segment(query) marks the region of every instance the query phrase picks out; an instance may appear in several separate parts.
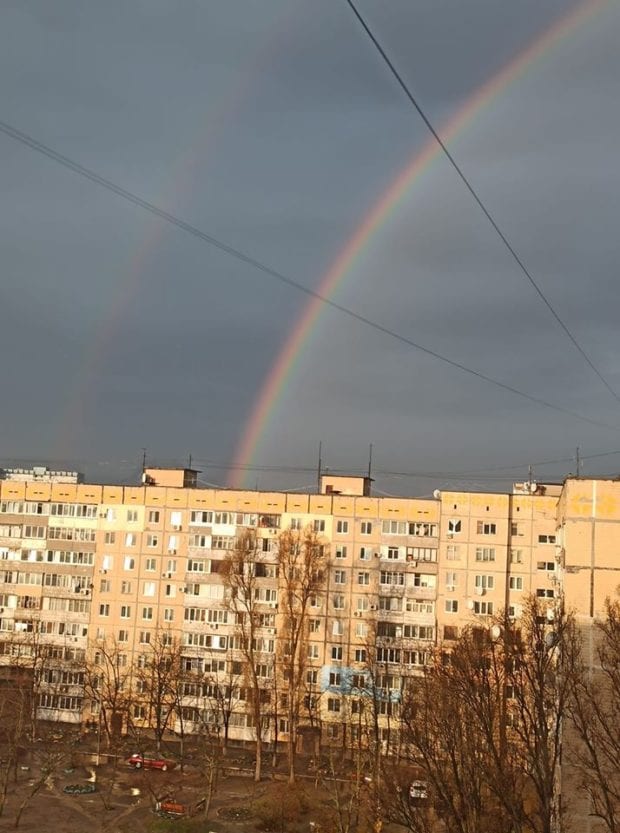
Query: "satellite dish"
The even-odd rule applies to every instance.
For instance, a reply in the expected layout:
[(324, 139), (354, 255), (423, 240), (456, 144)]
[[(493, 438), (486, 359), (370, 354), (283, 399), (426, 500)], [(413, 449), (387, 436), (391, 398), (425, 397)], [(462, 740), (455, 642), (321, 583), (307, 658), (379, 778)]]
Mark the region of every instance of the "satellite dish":
[(490, 628), (490, 634), (493, 639), (497, 640), (501, 635), (501, 629), (498, 624), (494, 625)]
[(545, 637), (545, 644), (548, 648), (552, 648), (556, 644), (558, 640), (558, 635), (554, 632), (549, 632)]
[(468, 609), (473, 610), (474, 606), (474, 601), (470, 599), (467, 601), (467, 605)]
[(439, 489), (435, 489), (433, 492), (433, 497), (436, 499), (440, 499), (441, 495), (441, 491)]

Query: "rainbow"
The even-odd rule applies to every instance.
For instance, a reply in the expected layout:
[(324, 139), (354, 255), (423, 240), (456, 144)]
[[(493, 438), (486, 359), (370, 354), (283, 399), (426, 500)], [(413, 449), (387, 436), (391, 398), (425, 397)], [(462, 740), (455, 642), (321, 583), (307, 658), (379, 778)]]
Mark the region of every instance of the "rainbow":
[[(417, 151), (377, 200), (357, 227), (320, 281), (316, 292), (320, 297), (313, 297), (307, 303), (291, 330), (284, 345), (270, 369), (254, 403), (235, 452), (228, 480), (229, 487), (239, 488), (244, 484), (246, 472), (252, 465), (269, 424), (285, 392), (287, 384), (324, 308), (323, 298), (331, 298), (364, 255), (375, 235), (388, 221), (420, 177), (443, 152), (432, 136), (421, 150)], [(438, 131), (444, 142), (451, 142), (472, 122), (479, 113), (540, 59), (594, 16), (609, 5), (610, 0), (585, 0), (542, 32), (523, 50), (476, 90)]]

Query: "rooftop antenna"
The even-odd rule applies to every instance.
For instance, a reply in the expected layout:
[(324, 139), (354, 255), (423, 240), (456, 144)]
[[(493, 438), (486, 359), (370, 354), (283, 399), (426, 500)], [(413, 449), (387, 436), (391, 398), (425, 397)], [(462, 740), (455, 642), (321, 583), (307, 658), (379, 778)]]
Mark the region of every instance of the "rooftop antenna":
[(187, 468), (190, 469), (191, 469), (192, 465), (192, 455), (193, 454), (189, 453), (188, 458), (188, 463)]
[(142, 472), (144, 473), (146, 467), (147, 455), (147, 449), (143, 447), (142, 450)]
[(533, 482), (533, 472), (532, 465), (529, 465), (528, 468), (528, 483), (532, 484), (531, 483)]
[(576, 466), (576, 475), (578, 479), (581, 475), (581, 470), (582, 462), (580, 454), (580, 447), (577, 445), (575, 454)]
[(322, 462), (322, 443), (320, 440), (318, 450), (318, 458), (317, 481), (317, 492), (320, 493), (321, 491)]
[(371, 479), (372, 469), (373, 444), (371, 442), (369, 445), (369, 450), (368, 471), (368, 477), (369, 481)]

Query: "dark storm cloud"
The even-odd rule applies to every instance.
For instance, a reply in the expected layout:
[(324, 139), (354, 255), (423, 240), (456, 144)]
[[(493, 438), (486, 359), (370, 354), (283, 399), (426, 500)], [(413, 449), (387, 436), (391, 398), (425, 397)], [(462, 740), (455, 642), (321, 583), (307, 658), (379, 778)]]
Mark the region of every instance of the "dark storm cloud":
[[(217, 4), (154, 2), (83, 4), (70, 1), (22, 3), (5, 2), (0, 30), (1, 119), (309, 286), (315, 286), (374, 201), (429, 137), (343, 3), (271, 0)], [(89, 471), (122, 475), (144, 445), (163, 459), (193, 453), (224, 462), (230, 458), (253, 402), (307, 298), (151, 217), (2, 136), (0, 342), (5, 358), (2, 382), (13, 399), (1, 422), (5, 456), (64, 455), (98, 461)], [(511, 88), (456, 141), (454, 152), (557, 308), (601, 369), (617, 384), (618, 165), (617, 39), (620, 16), (610, 7), (555, 50), (542, 65)], [(600, 449), (617, 440), (613, 433), (546, 411), (438, 363), (328, 310), (301, 358), (260, 450), (261, 462), (299, 465), (314, 459), (320, 438), (338, 466), (356, 466), (372, 440), (385, 467), (449, 471), (533, 456), (552, 457), (579, 442)], [(540, 397), (605, 421), (617, 421), (617, 406), (559, 330), (445, 164), (439, 161), (390, 221), (338, 292), (340, 301), (414, 340)], [(437, 126), (477, 88), (569, 8), (564, 0), (514, 2), (488, 0), (366, 3), (360, 5)], [(429, 484), (385, 477), (384, 489), (396, 491)]]

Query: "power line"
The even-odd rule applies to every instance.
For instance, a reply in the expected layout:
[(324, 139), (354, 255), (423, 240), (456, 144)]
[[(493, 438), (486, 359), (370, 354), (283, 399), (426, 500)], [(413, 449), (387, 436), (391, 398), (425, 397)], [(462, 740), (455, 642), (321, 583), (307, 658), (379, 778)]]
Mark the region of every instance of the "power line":
[(106, 178), (63, 155), (31, 136), (0, 120), (0, 132), (77, 174), (113, 193), (117, 196), (255, 269), (268, 276), (308, 296), (319, 300), (324, 304), (361, 323), (408, 346), (460, 371), (531, 402), (596, 426), (616, 431), (620, 430), (620, 426), (601, 422), (527, 393), (430, 349), (395, 331), (335, 301), (274, 269), (242, 251), (218, 239)]
[(345, 0), (408, 99), (417, 112), (467, 189), (516, 263), (552, 316), (587, 364), (619, 404), (620, 396), (612, 387), (581, 346), (572, 332), (560, 316), (512, 245), (444, 142), (390, 58), (358, 10), (353, 0)]

